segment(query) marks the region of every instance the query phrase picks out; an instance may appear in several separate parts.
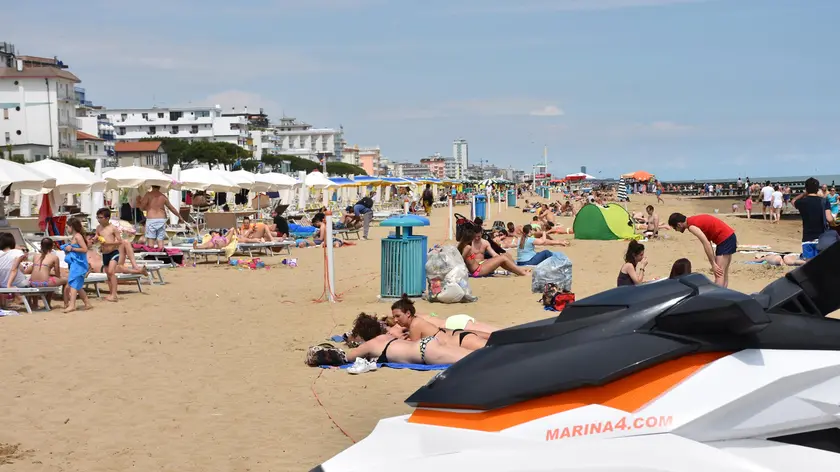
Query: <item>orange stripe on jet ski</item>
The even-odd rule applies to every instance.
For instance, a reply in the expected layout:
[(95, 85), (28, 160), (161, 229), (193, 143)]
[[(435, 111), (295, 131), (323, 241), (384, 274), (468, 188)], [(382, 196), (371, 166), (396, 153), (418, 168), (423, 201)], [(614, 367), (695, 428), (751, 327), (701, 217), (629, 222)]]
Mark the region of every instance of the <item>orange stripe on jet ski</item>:
[(418, 408), (413, 412), (408, 421), (413, 423), (475, 430), (489, 432), (496, 432), (541, 418), (592, 404), (598, 404), (632, 413), (654, 400), (674, 387), (705, 366), (721, 358), (728, 356), (730, 352), (715, 352), (687, 356), (652, 367), (602, 386), (585, 387), (484, 412), (468, 413), (422, 409)]

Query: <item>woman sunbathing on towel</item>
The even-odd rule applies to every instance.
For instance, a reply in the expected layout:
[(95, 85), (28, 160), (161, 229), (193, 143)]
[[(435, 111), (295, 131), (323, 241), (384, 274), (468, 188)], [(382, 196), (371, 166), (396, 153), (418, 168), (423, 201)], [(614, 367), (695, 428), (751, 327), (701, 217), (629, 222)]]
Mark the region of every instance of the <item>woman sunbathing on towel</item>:
[(786, 254), (770, 254), (762, 256), (755, 256), (756, 261), (762, 261), (766, 262), (770, 265), (777, 266), (800, 266), (805, 264), (806, 260), (802, 259), (801, 254), (795, 253), (790, 253)]
[(480, 333), (472, 331), (467, 331), (463, 328), (455, 329), (448, 329), (436, 326), (421, 318), (416, 316), (416, 309), (413, 302), (404, 293), (401, 298), (392, 305), (392, 315), (398, 325), (408, 329), (408, 340), (415, 341), (431, 337), (436, 339), (445, 345), (474, 350), (479, 349), (485, 346), (490, 333)]
[(243, 223), (239, 233), (239, 241), (245, 243), (250, 243), (273, 242), (274, 238), (272, 234), (269, 226), (262, 222), (252, 223), (250, 217), (243, 217)]
[[(199, 243), (197, 239), (193, 243), (193, 249), (222, 249), (228, 246), (230, 242), (226, 236), (222, 236), (220, 232), (212, 229), (209, 233), (211, 237), (206, 243)], [(230, 228), (228, 232), (231, 234), (236, 234), (236, 228)]]
[[(512, 258), (499, 254), (492, 250), (488, 242), (482, 238), (481, 233), (476, 231), (473, 226), (466, 226), (463, 231), (460, 243), (457, 248), (462, 255), (471, 277), (480, 277), (489, 275), (495, 272), (500, 267), (522, 277), (531, 271), (517, 267)], [(485, 260), (485, 253), (491, 254), (491, 258)]]
[(434, 337), (429, 337), (414, 341), (409, 341), (395, 337), (390, 334), (382, 334), (382, 325), (376, 317), (362, 313), (355, 319), (352, 335), (365, 341), (358, 347), (350, 350), (347, 354), (347, 361), (352, 362), (361, 357), (380, 363), (398, 363), (434, 365), (439, 364), (452, 364), (468, 355), (471, 351), (462, 348), (445, 345)]

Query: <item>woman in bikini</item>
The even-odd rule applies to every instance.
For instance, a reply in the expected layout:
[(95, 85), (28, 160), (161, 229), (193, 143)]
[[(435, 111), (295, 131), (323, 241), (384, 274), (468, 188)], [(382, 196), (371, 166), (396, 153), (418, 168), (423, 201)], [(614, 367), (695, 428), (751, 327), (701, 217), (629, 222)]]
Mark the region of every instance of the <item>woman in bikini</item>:
[[(226, 236), (222, 236), (220, 232), (212, 229), (209, 233), (211, 237), (206, 243), (198, 243), (197, 240), (193, 242), (193, 249), (222, 249), (228, 246), (230, 242)], [(236, 234), (236, 228), (230, 228), (228, 233), (232, 235)]]
[[(481, 234), (475, 230), (472, 226), (466, 226), (463, 231), (461, 240), (459, 243), (458, 248), (472, 277), (480, 277), (489, 275), (495, 272), (495, 270), (501, 267), (519, 276), (523, 276), (531, 271), (517, 267), (512, 258), (497, 254), (492, 249), (487, 242), (482, 239)], [(485, 253), (489, 253), (492, 257), (485, 260)]]
[(59, 257), (53, 253), (54, 244), (51, 238), (42, 238), (40, 245), (40, 252), (34, 256), (33, 263), (26, 268), (24, 273), (30, 275), (30, 287), (56, 287), (66, 285), (67, 279), (61, 276)]
[(376, 317), (362, 313), (355, 319), (352, 335), (364, 341), (361, 345), (349, 351), (346, 357), (349, 362), (353, 362), (358, 358), (364, 358), (376, 361), (378, 363), (402, 363), (434, 365), (439, 364), (453, 364), (466, 356), (472, 351), (462, 348), (445, 345), (434, 337), (423, 338), (418, 341), (410, 341), (398, 338), (390, 334), (382, 334), (382, 325)]
[(392, 305), (392, 316), (398, 325), (408, 329), (408, 340), (416, 341), (432, 337), (446, 345), (459, 347), (471, 350), (476, 350), (485, 346), (490, 333), (478, 333), (462, 329), (447, 329), (438, 327), (421, 318), (416, 316), (416, 309), (413, 302), (405, 294)]

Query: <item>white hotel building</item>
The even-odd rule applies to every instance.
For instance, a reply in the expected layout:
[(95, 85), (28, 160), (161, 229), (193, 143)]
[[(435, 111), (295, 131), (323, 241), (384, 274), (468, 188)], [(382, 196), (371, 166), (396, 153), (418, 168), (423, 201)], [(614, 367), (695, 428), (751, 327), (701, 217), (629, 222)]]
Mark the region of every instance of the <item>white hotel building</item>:
[[(0, 147), (11, 146), (13, 154), (22, 155), (27, 162), (52, 157), (73, 157), (76, 152), (76, 132), (79, 126), (75, 114), (75, 97), (74, 86), (81, 81), (73, 74), (63, 69), (64, 65), (56, 60), (26, 56), (15, 56), (13, 46), (7, 43), (0, 43)], [(40, 66), (53, 61), (55, 66)], [(32, 62), (39, 66), (31, 66)]]
[(212, 142), (225, 142), (235, 144), (247, 149), (249, 136), (247, 117), (241, 116), (222, 116), (222, 108), (218, 105), (214, 107), (155, 108), (139, 109), (112, 109), (89, 112), (94, 116), (104, 113), (115, 129), (116, 142), (133, 142), (145, 138), (173, 138)]
[(319, 161), (323, 156), (329, 161), (341, 161), (343, 152), (343, 131), (330, 128), (315, 128), (311, 125), (289, 117), (282, 117), (270, 128), (258, 131), (252, 131), (254, 158), (260, 158), (264, 153), (291, 155), (315, 161)]

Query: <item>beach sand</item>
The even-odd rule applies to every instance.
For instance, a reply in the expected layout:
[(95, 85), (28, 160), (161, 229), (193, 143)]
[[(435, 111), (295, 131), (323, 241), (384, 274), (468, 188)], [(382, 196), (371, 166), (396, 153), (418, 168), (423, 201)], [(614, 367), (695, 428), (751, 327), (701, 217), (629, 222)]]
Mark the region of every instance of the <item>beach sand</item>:
[[(345, 330), (359, 312), (388, 314), (390, 303), (376, 300), (379, 290), (380, 242), (375, 239), (335, 250), (337, 290), (344, 300), (336, 304), (313, 302), (323, 294), (324, 252), (320, 249), (294, 249), (299, 266), (292, 268), (278, 264), (284, 256), (266, 259), (272, 269), (252, 271), (210, 264), (167, 270), (165, 286), (145, 286), (143, 295), (128, 286), (119, 304), (95, 301), (95, 310), (65, 315), (57, 311), (0, 319), (0, 463), (5, 471), (97, 471), (132, 470), (201, 471), (280, 471), (307, 470), (366, 436), (380, 418), (409, 413), (403, 399), (427, 381), (434, 373), (384, 369), (355, 377), (343, 371), (311, 368), (304, 364), (305, 349)], [(477, 303), (452, 305), (418, 303), (418, 311), (445, 316), (465, 312), (480, 320), (505, 327), (550, 316), (530, 291), (530, 277), (508, 276), (469, 280)], [(574, 263), (573, 289), (578, 299), (614, 287), (627, 242), (574, 241), (565, 251)], [(711, 274), (699, 243), (690, 235), (663, 230), (666, 239), (646, 243), (650, 277), (667, 277), (673, 260), (688, 256), (697, 272)], [(730, 217), (725, 220), (736, 229), (740, 244), (769, 245), (776, 251), (799, 251), (800, 221), (784, 221), (779, 225)], [(731, 289), (754, 292), (782, 275), (785, 269), (735, 262), (731, 271)], [(667, 195), (665, 205), (656, 209), (664, 221), (674, 209), (689, 214), (719, 210), (722, 216), (731, 212), (731, 201), (678, 199)], [(446, 209), (435, 209), (430, 227), (417, 232), (429, 235), (431, 244), (446, 242)], [(499, 216), (496, 204), (489, 204), (488, 226), (495, 220), (527, 223), (531, 216), (506, 207)], [(634, 197), (629, 210), (640, 210), (657, 199), (653, 196)], [(371, 237), (384, 237), (386, 228), (373, 228)], [(737, 254), (736, 261), (750, 260), (753, 255)], [(571, 226), (572, 218), (558, 218), (559, 223)], [(459, 205), (455, 211), (468, 214), (468, 208)]]

